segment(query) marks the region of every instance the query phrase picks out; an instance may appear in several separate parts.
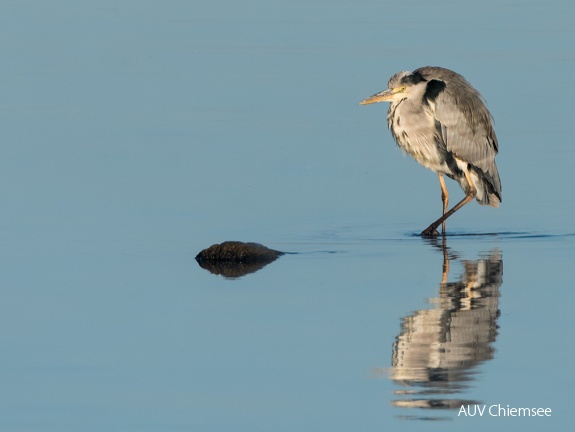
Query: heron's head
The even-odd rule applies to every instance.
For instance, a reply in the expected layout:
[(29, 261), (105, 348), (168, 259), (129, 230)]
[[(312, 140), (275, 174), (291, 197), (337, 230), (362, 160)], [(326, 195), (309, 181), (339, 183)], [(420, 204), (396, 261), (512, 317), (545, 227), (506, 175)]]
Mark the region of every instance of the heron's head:
[(403, 99), (405, 99), (417, 93), (424, 91), (426, 85), (426, 81), (420, 74), (407, 71), (401, 71), (391, 77), (388, 83), (388, 89), (375, 94), (361, 101), (360, 104), (363, 105), (386, 101), (389, 102), (397, 102)]

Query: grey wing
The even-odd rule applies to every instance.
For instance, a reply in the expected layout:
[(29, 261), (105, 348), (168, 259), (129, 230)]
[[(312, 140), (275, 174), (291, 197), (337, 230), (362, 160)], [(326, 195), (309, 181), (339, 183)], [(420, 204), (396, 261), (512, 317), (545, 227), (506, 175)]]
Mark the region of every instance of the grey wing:
[(496, 195), (500, 198), (501, 192), (501, 186), (498, 172), (494, 160), (498, 150), (498, 142), (493, 128), (491, 115), (483, 103), (478, 92), (472, 87), (457, 73), (447, 84), (434, 84), (435, 79), (428, 82), (428, 91), (435, 106), (435, 115), (440, 133), (447, 150), (451, 152), (459, 159), (469, 163), (480, 170)]

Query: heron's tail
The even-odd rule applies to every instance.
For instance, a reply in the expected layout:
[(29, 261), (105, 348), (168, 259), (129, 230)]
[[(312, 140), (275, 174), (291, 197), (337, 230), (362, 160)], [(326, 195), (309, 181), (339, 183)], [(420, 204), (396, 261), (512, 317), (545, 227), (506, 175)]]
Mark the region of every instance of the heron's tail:
[(485, 172), (478, 170), (472, 175), (477, 191), (476, 200), (482, 205), (489, 205), (493, 207), (499, 207), (500, 202), (502, 201), (501, 194), (501, 184), (499, 174), (495, 162), (489, 171)]

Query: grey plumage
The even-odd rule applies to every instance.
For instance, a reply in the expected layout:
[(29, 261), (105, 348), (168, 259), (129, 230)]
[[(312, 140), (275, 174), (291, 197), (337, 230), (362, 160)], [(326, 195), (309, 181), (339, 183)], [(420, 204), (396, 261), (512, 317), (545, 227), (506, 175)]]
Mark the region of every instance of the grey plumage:
[[(445, 231), (445, 219), (461, 207), (474, 198), (481, 204), (497, 207), (501, 201), (501, 185), (498, 171), (495, 162), (495, 157), (498, 151), (498, 143), (494, 129), (492, 118), (480, 95), (461, 75), (444, 68), (426, 66), (411, 72), (403, 71), (396, 74), (389, 80), (387, 89), (364, 100), (360, 104), (366, 104), (383, 101), (391, 101), (387, 118), (389, 128), (395, 140), (401, 149), (410, 155), (422, 165), (438, 173), (442, 188), (444, 214), (421, 234), (425, 235), (435, 235), (437, 226), (442, 223)], [(444, 174), (457, 181), (467, 196), (451, 210), (447, 212), (447, 195), (442, 176)]]

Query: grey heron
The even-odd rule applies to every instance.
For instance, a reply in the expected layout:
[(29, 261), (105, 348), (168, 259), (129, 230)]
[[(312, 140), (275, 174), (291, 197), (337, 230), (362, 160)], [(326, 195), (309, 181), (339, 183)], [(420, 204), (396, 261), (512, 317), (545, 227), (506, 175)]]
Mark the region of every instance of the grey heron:
[[(445, 236), (445, 220), (474, 198), (482, 205), (497, 207), (501, 201), (501, 183), (495, 160), (498, 149), (498, 143), (494, 129), (492, 116), (486, 107), (479, 92), (468, 83), (463, 76), (446, 68), (426, 66), (412, 72), (402, 71), (391, 77), (388, 83), (388, 88), (361, 101), (361, 105), (385, 101), (391, 102), (387, 116), (388, 126), (398, 146), (422, 165), (438, 173), (442, 193), (443, 215), (422, 232), (421, 236), (436, 236), (438, 226), (442, 223), (442, 232)], [(458, 182), (466, 196), (448, 211), (448, 193), (444, 179), (444, 175)]]

